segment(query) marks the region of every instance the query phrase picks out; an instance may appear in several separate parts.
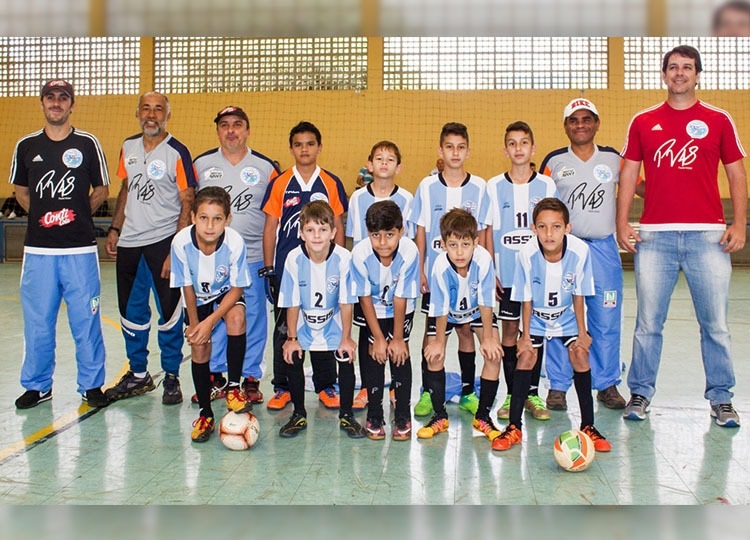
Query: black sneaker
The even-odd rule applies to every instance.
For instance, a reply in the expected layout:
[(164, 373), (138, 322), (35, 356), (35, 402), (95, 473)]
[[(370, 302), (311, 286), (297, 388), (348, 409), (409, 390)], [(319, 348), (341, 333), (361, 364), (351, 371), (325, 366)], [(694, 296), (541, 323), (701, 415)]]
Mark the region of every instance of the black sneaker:
[(110, 401), (101, 390), (100, 388), (95, 388), (85, 391), (82, 395), (83, 401), (88, 403), (90, 407), (96, 408), (100, 408), (107, 407), (110, 403)]
[(279, 434), (282, 437), (289, 438), (297, 436), (299, 432), (307, 428), (307, 422), (306, 417), (295, 412), (292, 415), (289, 421), (280, 429)]
[(169, 405), (178, 404), (183, 401), (183, 397), (178, 377), (172, 374), (166, 374), (162, 382), (164, 388), (162, 400), (162, 404)]
[(51, 389), (45, 392), (41, 392), (36, 390), (28, 390), (15, 401), (16, 408), (21, 409), (29, 409), (45, 401), (51, 400), (52, 396)]
[(132, 371), (128, 371), (120, 380), (116, 385), (106, 390), (104, 393), (106, 397), (110, 402), (140, 395), (155, 389), (155, 385), (149, 373), (142, 377), (136, 377)]
[(357, 439), (365, 437), (366, 435), (365, 429), (358, 423), (353, 414), (344, 414), (340, 419), (340, 429), (346, 433), (351, 438)]

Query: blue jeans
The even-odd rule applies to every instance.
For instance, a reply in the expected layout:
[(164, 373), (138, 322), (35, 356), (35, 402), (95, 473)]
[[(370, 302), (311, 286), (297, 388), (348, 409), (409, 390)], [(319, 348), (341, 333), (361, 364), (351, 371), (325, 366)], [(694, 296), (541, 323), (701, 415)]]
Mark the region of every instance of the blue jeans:
[(706, 382), (704, 397), (712, 404), (729, 403), (733, 395), (731, 389), (735, 383), (730, 348), (730, 339), (727, 320), (731, 266), (730, 257), (719, 243), (724, 231), (640, 231), (642, 242), (638, 243), (635, 258), (635, 279), (638, 305), (633, 347), (632, 363), (628, 377), (628, 385), (632, 394), (639, 394), (649, 399), (653, 398), (663, 343), (662, 331), (666, 320), (670, 299), (681, 269), (685, 275), (700, 328), (700, 343)]

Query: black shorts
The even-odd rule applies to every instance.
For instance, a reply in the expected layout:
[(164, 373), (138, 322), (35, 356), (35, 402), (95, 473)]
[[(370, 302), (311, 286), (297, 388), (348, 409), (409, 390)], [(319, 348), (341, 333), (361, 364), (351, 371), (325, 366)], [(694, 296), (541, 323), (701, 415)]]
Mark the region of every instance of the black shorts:
[(500, 299), (499, 304), (498, 317), (500, 320), (517, 321), (521, 319), (521, 302), (512, 301), (511, 299), (512, 288), (506, 287), (501, 294), (498, 289), (498, 294)]
[[(226, 293), (211, 302), (197, 307), (198, 323), (204, 320), (214, 312), (226, 295)], [(186, 327), (190, 325), (188, 313), (187, 309), (184, 309), (184, 321)], [(234, 305), (240, 305), (245, 306), (244, 294), (243, 293)]]
[[(471, 329), (474, 330), (478, 328), (482, 328), (482, 323), (481, 316), (466, 323), (456, 324), (448, 322), (446, 326), (445, 336), (450, 335), (453, 329), (468, 324)], [(435, 336), (437, 331), (436, 328), (436, 317), (427, 317), (425, 329), (426, 329), (426, 335), (431, 336)], [(494, 328), (498, 328), (497, 319), (493, 312), (492, 327)]]
[(533, 348), (540, 348), (543, 344), (545, 339), (561, 339), (565, 347), (569, 347), (578, 337), (577, 335), (571, 336), (558, 336), (550, 338), (546, 338), (543, 336), (539, 336), (531, 335), (530, 337), (532, 344)]
[(362, 310), (360, 303), (355, 303), (353, 306), (353, 319), (352, 321), (355, 326), (366, 328), (367, 327), (367, 323)]
[[(386, 318), (384, 319), (377, 319), (381, 330), (387, 341), (393, 340), (393, 336), (394, 318)], [(404, 337), (404, 341), (408, 342), (409, 340), (411, 331), (413, 327), (413, 323), (414, 311), (405, 315), (403, 333)], [(374, 343), (374, 339), (368, 327), (366, 327), (367, 337), (369, 343)]]
[(422, 295), (421, 306), (421, 312), (427, 314), (429, 313), (430, 293), (423, 293)]

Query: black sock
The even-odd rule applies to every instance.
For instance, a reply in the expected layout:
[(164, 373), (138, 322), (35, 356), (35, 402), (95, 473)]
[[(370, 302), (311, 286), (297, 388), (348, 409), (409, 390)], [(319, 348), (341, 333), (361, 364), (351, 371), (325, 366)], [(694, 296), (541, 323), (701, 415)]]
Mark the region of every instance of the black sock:
[(410, 358), (408, 358), (402, 366), (396, 366), (392, 363), (390, 364), (391, 372), (391, 386), (394, 390), (396, 403), (395, 406), (395, 419), (408, 420), (411, 418), (410, 399), (412, 384), (412, 370)]
[(584, 372), (574, 372), (573, 377), (574, 384), (578, 398), (581, 415), (581, 428), (589, 425), (593, 425), (594, 421), (593, 400), (591, 382), (591, 373), (590, 369)]
[(287, 378), (292, 402), (294, 406), (294, 412), (306, 417), (305, 400), (305, 379), (303, 363), (304, 361), (303, 355), (296, 353), (293, 356), (293, 365), (288, 365), (287, 374)]
[(490, 418), (490, 411), (494, 403), (495, 398), (499, 385), (499, 380), (489, 380), (484, 378), (480, 378), (480, 392), (478, 409), (475, 418), (486, 419)]
[(424, 348), (422, 348), (420, 352), (421, 352), (421, 364), (422, 384), (422, 392), (427, 391), (425, 379), (426, 379), (425, 373), (426, 374), (428, 370), (428, 364), (426, 358), (424, 354)]
[(522, 414), (526, 398), (528, 394), (530, 381), (532, 374), (532, 370), (524, 370), (516, 369), (513, 376), (513, 385), (510, 409), (509, 424), (513, 424), (520, 429), (522, 424)]
[(199, 364), (192, 361), (191, 365), (194, 384), (199, 405), (201, 412), (200, 414), (208, 418), (213, 418), (213, 412), (211, 408), (211, 403), (210, 396), (211, 386), (210, 375), (211, 375), (209, 363)]
[(227, 335), (227, 350), (226, 348), (229, 387), (239, 386), (246, 349), (246, 336), (244, 333), (240, 335)]
[(506, 385), (507, 394), (512, 395), (513, 379), (513, 373), (516, 367), (517, 361), (517, 345), (511, 346), (502, 346), (504, 356), (503, 354), (502, 364)]
[(475, 368), (476, 370), (475, 359), (476, 355), (475, 351), (462, 351), (458, 350), (458, 357), (461, 373), (462, 386), (461, 395), (467, 395), (474, 392)]
[(536, 349), (537, 353), (537, 361), (532, 370), (532, 374), (530, 382), (530, 387), (528, 395), (538, 395), (538, 389), (540, 380), (542, 363), (543, 355), (543, 349), (544, 345), (543, 344), (538, 348)]
[(339, 419), (345, 415), (351, 416), (353, 414), (352, 407), (354, 395), (355, 377), (355, 373), (354, 364), (349, 362), (337, 362), (338, 366), (339, 396), (340, 401), (339, 414)]
[(438, 418), (447, 418), (447, 412), (445, 408), (445, 388), (446, 384), (445, 375), (445, 369), (438, 371), (426, 371), (424, 375), (425, 376), (424, 383), (425, 388), (430, 394), (434, 412)]

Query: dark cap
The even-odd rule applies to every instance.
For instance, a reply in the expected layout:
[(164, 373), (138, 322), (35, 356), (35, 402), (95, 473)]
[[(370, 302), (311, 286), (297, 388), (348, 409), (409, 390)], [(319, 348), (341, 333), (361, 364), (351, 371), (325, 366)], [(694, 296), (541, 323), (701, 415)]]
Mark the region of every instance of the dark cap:
[(58, 90), (64, 93), (70, 97), (71, 101), (74, 101), (74, 91), (72, 85), (68, 82), (64, 80), (60, 79), (53, 79), (45, 83), (41, 91), (40, 97), (42, 98), (51, 91)]
[(237, 116), (243, 119), (249, 127), (249, 119), (247, 115), (241, 108), (232, 106), (227, 106), (218, 112), (214, 122), (218, 124), (221, 118), (225, 117), (230, 115)]

